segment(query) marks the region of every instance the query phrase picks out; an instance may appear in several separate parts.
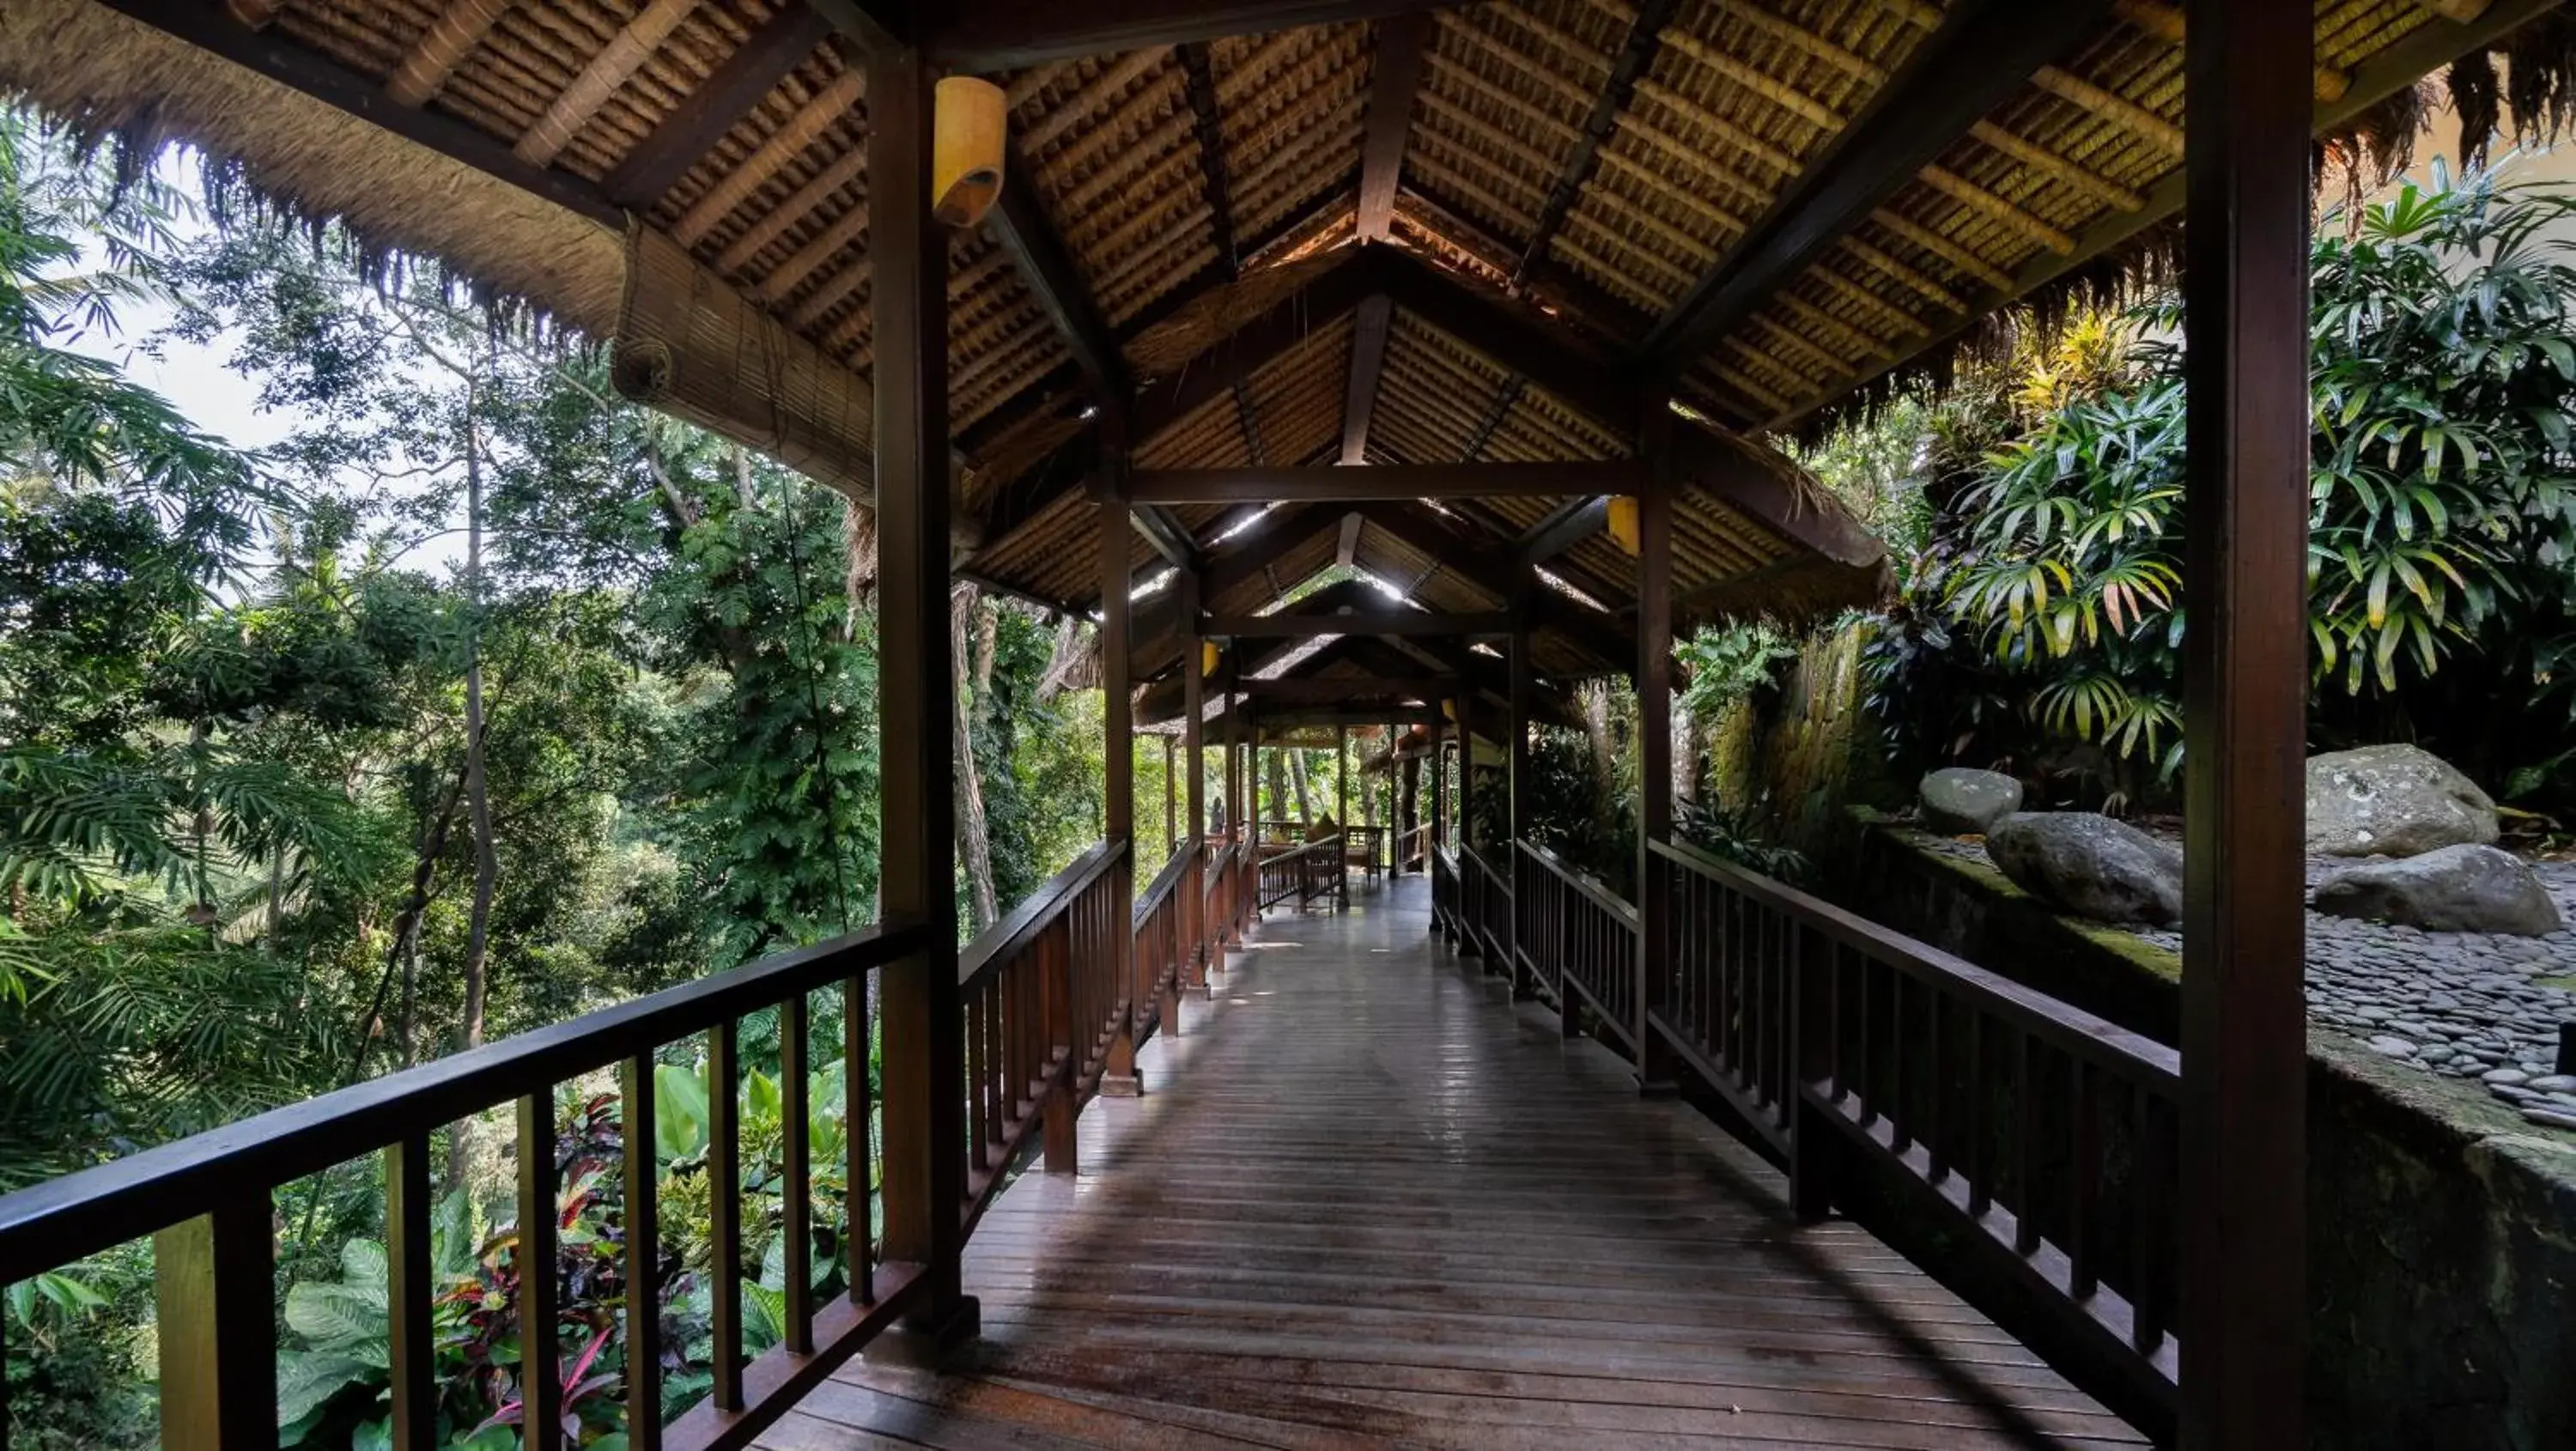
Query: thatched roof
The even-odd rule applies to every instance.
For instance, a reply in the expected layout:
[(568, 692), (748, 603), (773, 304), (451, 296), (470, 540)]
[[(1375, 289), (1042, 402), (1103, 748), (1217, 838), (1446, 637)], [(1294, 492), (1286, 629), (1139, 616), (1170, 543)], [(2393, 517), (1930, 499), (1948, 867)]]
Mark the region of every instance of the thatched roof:
[[(1095, 408), (1126, 416), (1137, 469), (1618, 461), (1636, 450), (1643, 377), (1669, 377), (1693, 459), (1677, 514), (1676, 594), (1683, 612), (1808, 616), (1875, 599), (1886, 579), (1881, 552), (1808, 479), (1750, 437), (1800, 423), (1942, 363), (2004, 309), (2114, 282), (2168, 248), (2181, 203), (2181, 9), (2165, 0), (1491, 0), (1298, 0), (1297, 18), (1352, 17), (1263, 33), (1257, 6), (953, 3), (915, 10), (930, 55), (1003, 84), (1013, 123), (1013, 187), (997, 217), (950, 248), (950, 381), (964, 572), (993, 586), (1076, 611), (1098, 603)], [(14, 0), (0, 15), (0, 82), (91, 129), (203, 145), (258, 191), (622, 344), (622, 384), (866, 497), (872, 343), (863, 71), (850, 32), (905, 7), (773, 0)], [(1115, 534), (1139, 576), (1177, 549), (1209, 573), (1211, 610), (1249, 609), (1332, 563), (1355, 568), (1446, 610), (1495, 607), (1494, 564), (1551, 536), (1558, 602), (1610, 638), (1634, 604), (1634, 563), (1581, 522), (1579, 496), (1291, 510), (1248, 532), (1239, 506), (1172, 505)], [(2552, 128), (2568, 113), (2572, 24), (2551, 0), (2317, 0), (2316, 124), (2324, 137), (2395, 138), (2426, 102), (2416, 83), (2447, 66), (2465, 115)], [(1565, 629), (1552, 670), (1620, 667)]]

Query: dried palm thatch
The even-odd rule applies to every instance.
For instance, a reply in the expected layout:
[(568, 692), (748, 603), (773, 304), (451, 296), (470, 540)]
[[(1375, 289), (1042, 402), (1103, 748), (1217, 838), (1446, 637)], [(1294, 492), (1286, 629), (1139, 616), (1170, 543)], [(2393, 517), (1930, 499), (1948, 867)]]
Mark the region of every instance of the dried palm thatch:
[(638, 224), (630, 228), (627, 243), (627, 286), (616, 324), (613, 378), (621, 394), (742, 442), (862, 503), (873, 499), (873, 393), (867, 383), (758, 310), (671, 238)]
[(625, 283), (623, 248), (615, 231), (248, 70), (209, 61), (201, 52), (89, 0), (13, 0), (0, 10), (0, 88), (22, 95), (95, 140), (114, 140), (130, 156), (147, 160), (167, 142), (195, 145), (214, 159), (217, 202), (273, 202), (308, 222), (333, 219), (376, 260), (398, 252), (439, 259), (490, 300), (520, 300), (559, 323), (597, 338), (609, 335)]

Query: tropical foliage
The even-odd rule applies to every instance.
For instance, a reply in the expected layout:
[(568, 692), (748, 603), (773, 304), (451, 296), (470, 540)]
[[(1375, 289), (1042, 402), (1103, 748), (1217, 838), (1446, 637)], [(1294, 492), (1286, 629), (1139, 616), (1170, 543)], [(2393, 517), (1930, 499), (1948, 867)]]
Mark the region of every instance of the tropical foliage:
[[(2415, 730), (2483, 778), (2543, 790), (2547, 741), (2576, 706), (2562, 662), (2576, 637), (2576, 465), (2567, 422), (2576, 400), (2576, 263), (2566, 239), (2576, 199), (2437, 174), (2340, 224), (2322, 225), (2315, 245), (2309, 623), (2319, 737), (2380, 740)], [(1871, 656), (1872, 702), (1900, 751), (1922, 764), (1953, 757), (2072, 773), (2131, 796), (2165, 790), (2181, 760), (2180, 645), (2186, 627), (2180, 550), (2185, 428), (2177, 303), (2167, 297), (2123, 318), (2090, 318), (2050, 350), (2030, 352), (1945, 407), (1932, 437), (1940, 521)]]

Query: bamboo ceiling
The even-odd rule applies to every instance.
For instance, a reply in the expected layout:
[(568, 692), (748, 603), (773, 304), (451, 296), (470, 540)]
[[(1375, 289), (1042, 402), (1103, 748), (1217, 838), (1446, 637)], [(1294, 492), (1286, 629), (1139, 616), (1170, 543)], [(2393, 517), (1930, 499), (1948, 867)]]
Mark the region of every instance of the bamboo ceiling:
[[(1671, 377), (1676, 401), (1712, 428), (1752, 434), (1797, 423), (1943, 356), (2003, 306), (2098, 282), (2168, 245), (2180, 202), (2182, 9), (2168, 0), (1408, 0), (1302, 1), (1298, 15), (1354, 18), (1263, 33), (1254, 6), (1125, 5), (1116, 0), (959, 0), (922, 9), (929, 53), (1002, 84), (1011, 106), (1015, 210), (952, 244), (950, 382), (967, 572), (1067, 609), (1098, 600), (1091, 418), (1109, 386), (1189, 404), (1133, 437), (1136, 469), (1560, 462), (1625, 458), (1639, 423), (1585, 381)], [(865, 90), (853, 18), (897, 9), (854, 0), (15, 0), (0, 32), (0, 80), (92, 130), (188, 139), (233, 162), (266, 194), (349, 222), (367, 243), (433, 256), (600, 336), (610, 331), (624, 225), (666, 234), (708, 275), (854, 380), (839, 454), (862, 457), (871, 341)], [(2425, 77), (2456, 61), (2493, 108), (2491, 52), (2507, 57), (2522, 125), (2564, 117), (2574, 24), (2548, 0), (2317, 0), (2319, 132), (2402, 133)], [(1828, 502), (1777, 459), (1738, 448), (1768, 480), (1751, 491), (1695, 486), (1676, 510), (1676, 588), (1690, 610), (1819, 610), (1868, 600), (1884, 576)], [(1580, 500), (1497, 498), (1397, 506), (1414, 539), (1311, 508), (1256, 581), (1271, 597), (1339, 564), (1446, 608), (1494, 608), (1450, 556), (1509, 552)], [(1634, 602), (1634, 563), (1596, 532), (1547, 561), (1561, 595), (1611, 622)], [(1416, 257), (1466, 296), (1467, 320), (1408, 293), (1359, 301), (1340, 262), (1363, 245)], [(1157, 526), (1216, 570), (1266, 537), (1237, 507), (1170, 508)], [(1292, 331), (1225, 388), (1191, 392), (1191, 381), (1285, 310)], [(1480, 334), (1488, 316), (1539, 338), (1584, 374), (1569, 382)], [(1161, 563), (1143, 532), (1123, 532), (1140, 577)], [(1834, 191), (1893, 154), (1860, 204)], [(1618, 666), (1565, 641), (1562, 669)]]

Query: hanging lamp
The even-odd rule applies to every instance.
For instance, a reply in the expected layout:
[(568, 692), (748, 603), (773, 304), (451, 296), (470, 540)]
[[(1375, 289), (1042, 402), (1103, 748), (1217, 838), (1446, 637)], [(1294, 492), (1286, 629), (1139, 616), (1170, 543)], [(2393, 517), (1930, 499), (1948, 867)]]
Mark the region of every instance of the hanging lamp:
[(998, 197), (1003, 184), (1007, 104), (1002, 88), (977, 77), (953, 76), (938, 80), (935, 90), (932, 184), (936, 220), (952, 228), (968, 228), (978, 223)]

